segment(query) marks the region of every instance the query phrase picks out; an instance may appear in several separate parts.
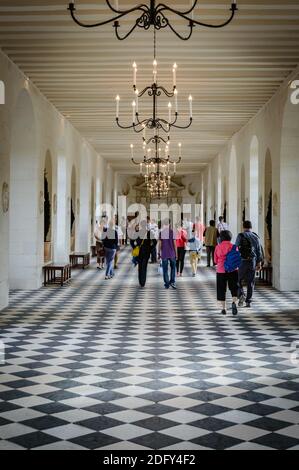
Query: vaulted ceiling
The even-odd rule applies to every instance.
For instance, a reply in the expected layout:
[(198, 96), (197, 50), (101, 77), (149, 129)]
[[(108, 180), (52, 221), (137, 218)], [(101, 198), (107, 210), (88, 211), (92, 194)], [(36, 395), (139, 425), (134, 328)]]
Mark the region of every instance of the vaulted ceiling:
[[(193, 108), (194, 123), (189, 130), (174, 132), (171, 136), (173, 149), (180, 140), (183, 147), (183, 164), (180, 169), (185, 173), (199, 171), (216, 155), (229, 138), (245, 124), (270, 98), (299, 62), (299, 0), (239, 0), (239, 10), (233, 22), (220, 30), (196, 28), (191, 39), (186, 42), (181, 41), (169, 30), (157, 31), (158, 82), (169, 88), (172, 83), (172, 63), (178, 63), (177, 82), (179, 94), (179, 110), (183, 122), (188, 116), (187, 98), (190, 92), (194, 97)], [(136, 30), (130, 38), (122, 42), (115, 38), (113, 27), (109, 25), (96, 29), (83, 29), (73, 23), (67, 10), (68, 0), (0, 0), (0, 47), (24, 72), (39, 88), (44, 94), (72, 123), (79, 131), (116, 170), (124, 173), (132, 171), (129, 146), (131, 142), (139, 146), (142, 157), (140, 137), (129, 130), (119, 130), (115, 124), (115, 95), (121, 96), (120, 116), (125, 124), (132, 121), (132, 62), (136, 61), (138, 68), (138, 89), (150, 84), (152, 76), (153, 44), (153, 31)], [(217, 23), (228, 17), (231, 0), (202, 0), (196, 9), (195, 18)], [(105, 0), (76, 0), (77, 11), (83, 21), (101, 21), (111, 16)], [(151, 110), (149, 99), (139, 100), (140, 113), (147, 116)], [(166, 3), (176, 8), (185, 9), (190, 0), (167, 0)], [(138, 3), (131, 0), (119, 0), (120, 8), (128, 8)], [(127, 29), (133, 19), (121, 21), (122, 29)], [(181, 32), (185, 28), (181, 20), (173, 20)], [(167, 102), (162, 100), (159, 106), (167, 112)]]

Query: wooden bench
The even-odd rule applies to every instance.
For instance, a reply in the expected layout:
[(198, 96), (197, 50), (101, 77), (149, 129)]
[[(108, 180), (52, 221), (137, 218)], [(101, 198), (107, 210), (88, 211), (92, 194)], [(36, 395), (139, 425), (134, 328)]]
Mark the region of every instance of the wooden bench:
[(72, 268), (80, 267), (83, 269), (90, 264), (90, 253), (84, 253), (74, 252), (69, 255), (70, 263)]
[(44, 286), (49, 285), (58, 284), (62, 286), (71, 279), (71, 265), (69, 264), (50, 263), (44, 266), (43, 265), (44, 282)]
[(268, 285), (272, 285), (272, 273), (273, 271), (272, 266), (263, 266), (259, 272), (258, 273), (258, 279), (259, 281)]

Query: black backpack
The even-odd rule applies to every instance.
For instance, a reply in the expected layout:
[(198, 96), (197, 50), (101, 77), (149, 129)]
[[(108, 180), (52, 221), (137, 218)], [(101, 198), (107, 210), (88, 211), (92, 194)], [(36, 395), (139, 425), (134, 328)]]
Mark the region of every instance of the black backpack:
[(242, 259), (248, 260), (252, 260), (254, 257), (254, 250), (251, 241), (249, 237), (246, 237), (242, 232), (240, 241), (239, 248), (238, 246)]

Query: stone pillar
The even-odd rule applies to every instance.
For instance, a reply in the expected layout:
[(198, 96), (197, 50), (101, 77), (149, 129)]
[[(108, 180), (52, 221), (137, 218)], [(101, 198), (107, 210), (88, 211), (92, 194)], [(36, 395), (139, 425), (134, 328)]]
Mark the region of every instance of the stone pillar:
[[(0, 310), (8, 305), (8, 276), (9, 254), (9, 189), (9, 156), (8, 152), (9, 146), (9, 142), (8, 129), (4, 120), (4, 116), (6, 115), (6, 105), (0, 105), (0, 197), (0, 245)], [(2, 198), (4, 197), (4, 203), (2, 203)]]
[(56, 245), (54, 253), (55, 256), (54, 259), (55, 262), (67, 262), (69, 257), (69, 223), (67, 203), (67, 164), (66, 160), (65, 155), (61, 154), (58, 156), (57, 167), (57, 178), (56, 217)]
[(89, 252), (90, 248), (90, 221), (91, 217), (90, 210), (90, 197), (91, 187), (90, 164), (90, 156), (87, 148), (84, 146), (80, 164), (80, 173), (79, 177), (80, 181), (80, 199), (79, 218), (77, 244), (77, 251)]

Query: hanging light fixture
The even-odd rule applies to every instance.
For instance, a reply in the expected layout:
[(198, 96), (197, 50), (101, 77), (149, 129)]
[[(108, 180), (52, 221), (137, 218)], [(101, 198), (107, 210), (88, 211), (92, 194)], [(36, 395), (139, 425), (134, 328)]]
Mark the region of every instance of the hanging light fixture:
[[(159, 198), (167, 196), (169, 190), (169, 186), (171, 182), (171, 176), (176, 174), (176, 167), (181, 161), (181, 143), (178, 144), (179, 152), (179, 156), (176, 161), (170, 158), (170, 141), (166, 141), (158, 135), (154, 135), (148, 141), (144, 140), (143, 143), (144, 157), (141, 162), (137, 162), (134, 158), (134, 148), (133, 144), (130, 145), (131, 149), (131, 159), (133, 163), (139, 167), (139, 172), (144, 178), (147, 190), (152, 197), (157, 197)], [(160, 145), (162, 141), (167, 144), (163, 150)], [(148, 145), (154, 143), (154, 148), (148, 147)]]
[[(132, 124), (128, 125), (123, 125), (119, 123), (120, 95), (116, 95), (116, 122), (119, 127), (123, 129), (127, 129), (131, 128), (138, 133), (143, 132), (143, 137), (145, 140), (146, 134), (146, 129), (154, 129), (158, 131), (161, 130), (168, 134), (168, 141), (169, 139), (169, 133), (172, 127), (176, 128), (185, 129), (191, 126), (193, 118), (192, 115), (192, 104), (193, 100), (191, 95), (189, 95), (189, 121), (184, 125), (178, 123), (178, 119), (179, 115), (178, 110), (178, 92), (176, 84), (177, 65), (175, 62), (172, 69), (173, 77), (173, 86), (172, 91), (168, 91), (165, 87), (158, 85), (157, 78), (157, 63), (156, 58), (154, 58), (153, 65), (153, 84), (144, 88), (140, 93), (137, 87), (137, 64), (133, 62), (133, 85), (134, 99), (132, 102)], [(149, 118), (140, 119), (139, 106), (139, 99), (147, 93), (152, 99), (152, 114)], [(163, 93), (167, 98), (174, 99), (174, 106), (170, 100), (166, 112), (169, 118), (162, 118), (157, 115), (158, 105), (158, 99)]]
[[(181, 162), (181, 143), (178, 144), (179, 151), (179, 155), (177, 160), (173, 160), (170, 156), (170, 141), (166, 141), (158, 135), (154, 135), (156, 136), (151, 137), (148, 141), (144, 140), (143, 145), (144, 156), (142, 162), (137, 162), (134, 158), (134, 148), (133, 144), (130, 145), (131, 151), (131, 160), (134, 164), (139, 166), (139, 170), (140, 174), (144, 176), (146, 180), (153, 174), (161, 174), (169, 177), (176, 174), (177, 165)], [(166, 143), (166, 144), (163, 150), (160, 145), (162, 141)], [(150, 143), (154, 143), (154, 148), (148, 147)]]
[(157, 178), (153, 181), (150, 181), (147, 185), (147, 190), (151, 198), (158, 198), (156, 199), (166, 198), (168, 195), (170, 187), (168, 182), (167, 181)]
[[(144, 4), (140, 4), (127, 10), (119, 10), (118, 0), (114, 0), (114, 7), (109, 0), (106, 0), (106, 3), (115, 16), (102, 22), (90, 23), (84, 23), (77, 18), (76, 13), (75, 1), (69, 3), (68, 9), (72, 18), (76, 24), (82, 27), (87, 28), (99, 27), (107, 24), (112, 23), (114, 28), (117, 39), (122, 40), (126, 39), (137, 27), (146, 30), (153, 26), (155, 30), (159, 30), (169, 27), (176, 36), (183, 40), (188, 40), (191, 36), (193, 32), (193, 27), (198, 26), (212, 28), (221, 28), (229, 24), (234, 17), (235, 13), (238, 9), (236, 0), (232, 1), (230, 9), (230, 15), (227, 20), (219, 24), (210, 24), (194, 19), (194, 11), (198, 0), (190, 0), (190, 8), (184, 11), (180, 11), (170, 7), (162, 3), (156, 4), (156, 0), (150, 0), (148, 5)], [(189, 31), (185, 36), (178, 32), (174, 26), (170, 22), (168, 15), (169, 13), (183, 19), (188, 26)], [(121, 36), (119, 32), (120, 25), (119, 20), (125, 16), (136, 13), (138, 17), (133, 20), (133, 24), (125, 34)]]

